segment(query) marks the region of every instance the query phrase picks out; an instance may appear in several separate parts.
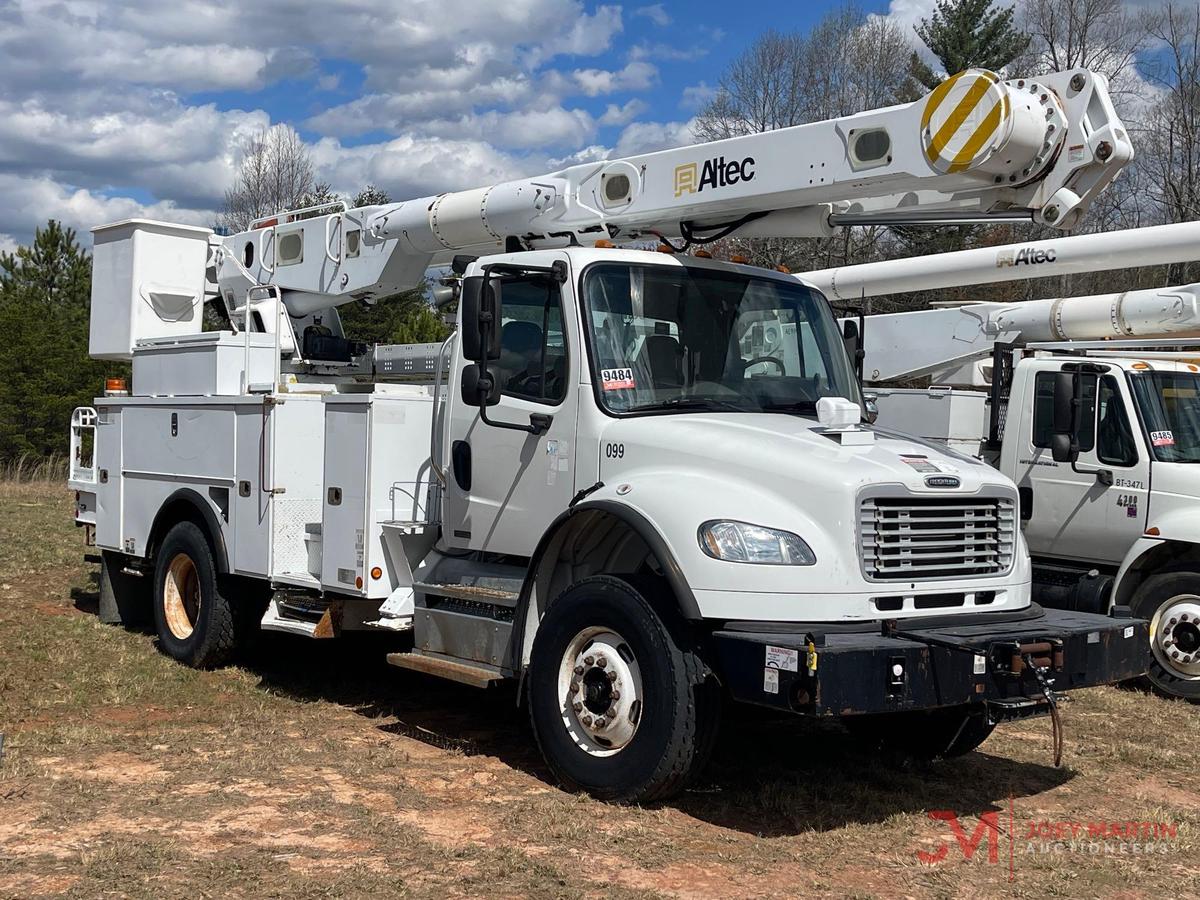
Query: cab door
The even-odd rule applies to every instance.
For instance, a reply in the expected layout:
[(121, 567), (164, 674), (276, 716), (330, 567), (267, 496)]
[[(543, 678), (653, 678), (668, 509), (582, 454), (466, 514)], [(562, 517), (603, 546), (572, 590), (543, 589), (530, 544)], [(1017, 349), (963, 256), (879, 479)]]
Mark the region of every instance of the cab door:
[[(576, 442), (581, 346), (569, 281), (563, 285), (544, 276), (504, 276), (502, 287), (501, 358), (489, 364), (500, 385), (500, 401), (486, 410), (489, 420), (527, 426), (535, 415), (550, 417), (548, 429), (539, 435), (493, 426), (482, 421), (478, 407), (465, 403), (457, 389), (450, 394), (448, 474), (444, 508), (444, 540), (450, 547), (529, 557), (549, 524), (565, 509), (575, 492)], [(452, 385), (459, 385), (463, 368), (473, 365), (456, 349)], [(541, 266), (566, 255), (546, 254)]]
[(1083, 406), (1080, 412), (1079, 457), (1075, 463), (1054, 461), (1050, 448), (1052, 430), (1054, 378), (1062, 366), (1057, 365), (1037, 371), (1028, 387), (1033, 415), (1025, 419), (1016, 475), (1024, 506), (1025, 534), (1032, 555), (1118, 565), (1131, 544), (1145, 530), (1149, 459), (1132, 427), (1132, 408), (1127, 386), (1116, 368), (1102, 373), (1081, 372)]

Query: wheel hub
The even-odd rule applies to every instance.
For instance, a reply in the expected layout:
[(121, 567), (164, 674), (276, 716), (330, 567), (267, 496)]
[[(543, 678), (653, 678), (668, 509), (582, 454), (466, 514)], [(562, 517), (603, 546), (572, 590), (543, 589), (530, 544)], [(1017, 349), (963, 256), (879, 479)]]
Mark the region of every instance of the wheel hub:
[(1162, 604), (1154, 614), (1151, 623), (1152, 651), (1157, 661), (1169, 674), (1181, 679), (1200, 680), (1200, 597), (1188, 594), (1173, 597)]
[(180, 640), (185, 640), (192, 634), (201, 603), (201, 592), (199, 575), (192, 559), (186, 553), (179, 553), (171, 561), (168, 567), (163, 587), (163, 610), (166, 623), (172, 634)]
[(567, 646), (560, 665), (559, 692), (563, 723), (575, 743), (591, 755), (606, 756), (618, 752), (632, 740), (640, 721), (642, 709), (642, 684), (640, 669), (629, 645), (619, 633), (599, 627), (589, 627), (580, 632)]

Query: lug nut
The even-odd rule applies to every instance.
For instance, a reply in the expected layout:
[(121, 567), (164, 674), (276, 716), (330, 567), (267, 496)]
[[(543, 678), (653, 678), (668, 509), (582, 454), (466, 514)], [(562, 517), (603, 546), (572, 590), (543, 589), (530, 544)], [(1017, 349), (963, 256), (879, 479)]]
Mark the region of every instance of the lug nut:
[(578, 693), (580, 686), (579, 682), (573, 680), (570, 684), (570, 689), (571, 693)]
[(583, 704), (579, 702), (574, 702), (571, 708), (577, 713), (581, 712), (583, 708)]
[(584, 666), (592, 666), (596, 659), (590, 655), (584, 658)]
[(607, 677), (610, 682), (615, 682), (617, 679), (617, 673), (614, 671), (610, 671), (607, 673)]
[(614, 703), (606, 712), (606, 715), (611, 719), (615, 721), (617, 709)]
[(582, 675), (585, 671), (583, 665), (578, 665), (574, 667), (573, 671), (575, 675)]
[(1172, 626), (1178, 623), (1178, 619), (1173, 617), (1169, 621), (1168, 625)]
[(597, 665), (601, 668), (606, 668), (608, 662), (606, 657), (600, 657), (597, 662)]
[(1189, 621), (1189, 617), (1187, 613), (1183, 613), (1179, 616), (1180, 622), (1185, 623)]
[(600, 717), (595, 720), (595, 728), (604, 728), (607, 724), (607, 720), (603, 717)]
[(586, 726), (591, 727), (593, 723), (593, 718), (589, 715), (584, 715), (581, 720), (582, 724)]
[(611, 699), (614, 701), (619, 700), (621, 695), (619, 691), (615, 689), (611, 691)]

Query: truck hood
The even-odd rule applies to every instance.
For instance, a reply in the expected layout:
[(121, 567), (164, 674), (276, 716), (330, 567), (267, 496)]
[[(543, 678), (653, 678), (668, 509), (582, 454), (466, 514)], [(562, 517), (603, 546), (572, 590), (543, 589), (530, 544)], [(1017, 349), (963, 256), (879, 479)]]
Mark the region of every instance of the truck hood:
[[(793, 414), (771, 413), (692, 413), (622, 419), (613, 422), (605, 431), (602, 440), (626, 445), (626, 455), (617, 460), (603, 460), (602, 474), (671, 459), (677, 464), (733, 474), (754, 472), (775, 482), (776, 487), (838, 484), (844, 492), (882, 483), (900, 484), (917, 494), (962, 494), (975, 492), (986, 486), (1003, 486), (1013, 491), (1008, 480), (981, 462), (907, 436), (869, 427), (864, 428), (875, 439), (869, 444), (843, 444), (839, 434), (825, 430), (816, 421)], [(958, 488), (929, 485), (929, 476), (951, 476), (961, 481)]]

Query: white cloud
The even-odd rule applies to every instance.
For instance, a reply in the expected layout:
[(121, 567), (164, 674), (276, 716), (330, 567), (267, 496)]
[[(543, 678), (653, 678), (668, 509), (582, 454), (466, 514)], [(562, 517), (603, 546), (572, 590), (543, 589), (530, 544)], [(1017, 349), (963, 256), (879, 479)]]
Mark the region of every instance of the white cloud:
[(636, 122), (629, 125), (621, 132), (613, 154), (617, 158), (661, 150), (694, 143), (694, 119), (683, 122)]
[(671, 17), (666, 11), (662, 3), (657, 3), (640, 7), (634, 11), (633, 15), (647, 18), (656, 25), (661, 27), (665, 27), (671, 24)]
[(648, 108), (645, 102), (637, 98), (633, 98), (622, 105), (608, 104), (605, 111), (599, 119), (599, 124), (607, 126), (627, 124), (640, 115)]
[(702, 81), (697, 84), (689, 86), (683, 89), (679, 106), (684, 109), (693, 110), (699, 109), (709, 103), (717, 95), (717, 89)]
[(641, 61), (632, 61), (620, 70), (588, 69), (576, 69), (571, 73), (571, 77), (581, 92), (590, 97), (622, 91), (645, 90), (657, 82), (658, 70), (654, 65)]

